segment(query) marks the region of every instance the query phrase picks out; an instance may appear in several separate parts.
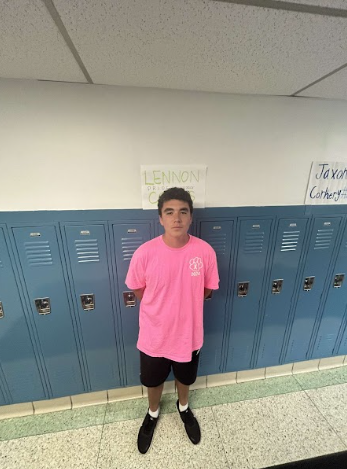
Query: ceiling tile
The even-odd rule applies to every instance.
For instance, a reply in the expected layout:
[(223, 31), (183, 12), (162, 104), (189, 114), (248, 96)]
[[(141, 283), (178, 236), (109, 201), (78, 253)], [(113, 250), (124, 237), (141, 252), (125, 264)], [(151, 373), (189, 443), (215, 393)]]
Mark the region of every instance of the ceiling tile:
[(0, 0), (0, 76), (4, 78), (15, 78), (38, 79), (79, 82), (86, 82), (85, 78), (59, 31), (41, 0)]
[(347, 99), (347, 67), (339, 72), (336, 73), (300, 93), (298, 96), (315, 97), (327, 98), (336, 99)]
[(347, 55), (347, 19), (215, 2), (204, 0), (114, 0), (72, 2), (68, 0), (55, 0), (56, 7), (76, 47), (94, 82), (102, 84), (126, 85), (255, 94), (291, 94), (304, 87), (345, 63)]

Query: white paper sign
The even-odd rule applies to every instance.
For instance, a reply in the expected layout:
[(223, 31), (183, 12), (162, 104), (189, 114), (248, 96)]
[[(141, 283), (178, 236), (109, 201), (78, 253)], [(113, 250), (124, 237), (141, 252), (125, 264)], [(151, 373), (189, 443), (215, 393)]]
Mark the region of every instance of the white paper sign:
[(183, 188), (189, 192), (192, 198), (193, 202), (195, 208), (201, 208), (205, 207), (205, 189), (207, 165), (143, 165), (141, 168), (142, 204), (143, 209), (156, 209), (159, 196), (167, 189), (173, 187), (179, 187)]
[(347, 204), (347, 163), (339, 162), (312, 162), (310, 177), (307, 190), (305, 204), (309, 205), (312, 204)]

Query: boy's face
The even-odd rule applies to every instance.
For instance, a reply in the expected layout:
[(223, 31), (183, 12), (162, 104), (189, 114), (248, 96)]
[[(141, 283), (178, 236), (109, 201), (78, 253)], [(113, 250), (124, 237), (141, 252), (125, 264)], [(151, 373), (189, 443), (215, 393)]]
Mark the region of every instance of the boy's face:
[(176, 238), (182, 236), (186, 235), (192, 222), (192, 216), (190, 212), (189, 205), (187, 202), (174, 199), (164, 202), (161, 215), (159, 218), (161, 225), (164, 227), (165, 233)]

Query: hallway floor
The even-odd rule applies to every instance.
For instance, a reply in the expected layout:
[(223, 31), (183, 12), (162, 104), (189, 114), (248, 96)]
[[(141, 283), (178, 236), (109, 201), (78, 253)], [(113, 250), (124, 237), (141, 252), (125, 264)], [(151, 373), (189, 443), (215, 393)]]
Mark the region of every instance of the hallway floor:
[(175, 406), (176, 394), (163, 395), (160, 417), (151, 448), (145, 456), (138, 453), (136, 443), (138, 430), (147, 411), (147, 398), (136, 399), (0, 421), (0, 468), (5, 469), (54, 469), (162, 468), (171, 469), (199, 468), (208, 469), (216, 468), (255, 469), (347, 450), (347, 365), (339, 368), (191, 391), (190, 405), (200, 423), (202, 435), (201, 443), (195, 447), (189, 442)]

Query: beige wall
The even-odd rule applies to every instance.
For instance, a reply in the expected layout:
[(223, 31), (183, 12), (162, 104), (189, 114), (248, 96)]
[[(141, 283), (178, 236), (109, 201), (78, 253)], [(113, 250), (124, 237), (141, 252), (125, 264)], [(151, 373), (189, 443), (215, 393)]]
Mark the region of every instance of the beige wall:
[(0, 80), (0, 170), (1, 180), (0, 211), (119, 208), (141, 208), (140, 164), (206, 164), (208, 168), (206, 190), (206, 206), (289, 205), (303, 204), (312, 160), (345, 161), (347, 156), (347, 102), (300, 98), (264, 97), (117, 87), (7, 80)]

